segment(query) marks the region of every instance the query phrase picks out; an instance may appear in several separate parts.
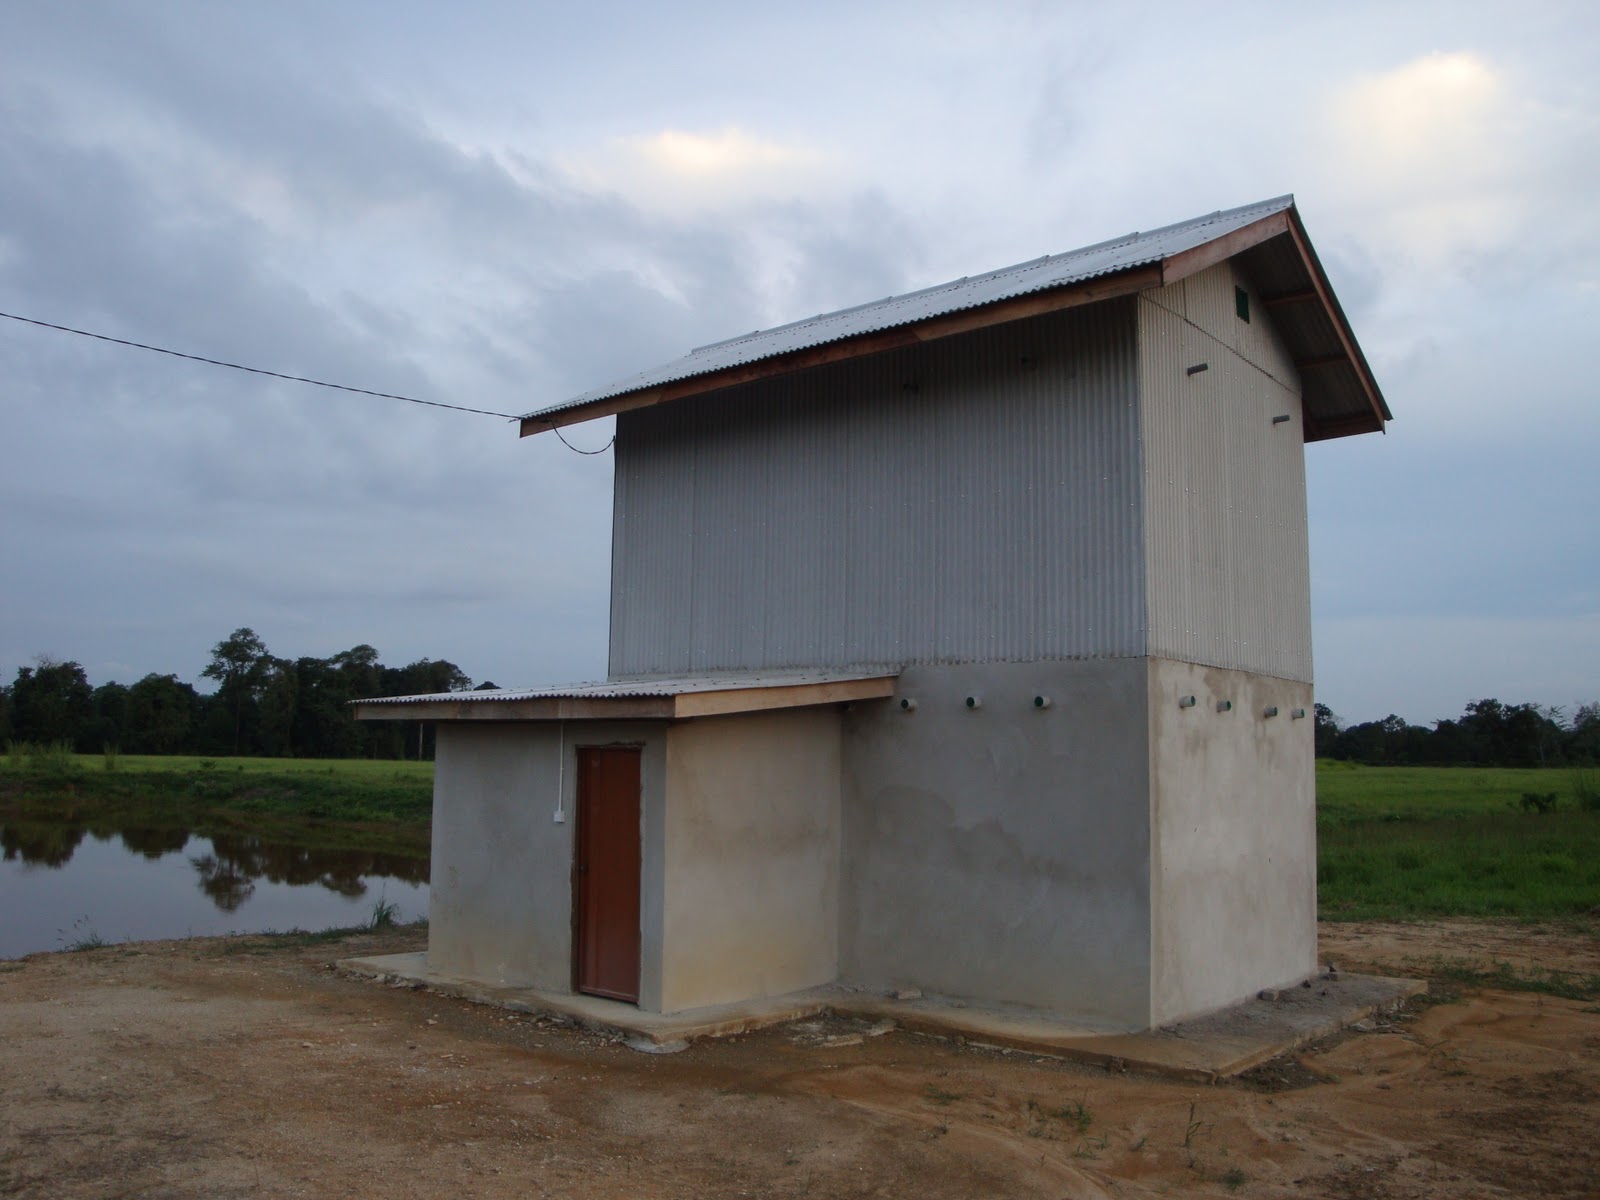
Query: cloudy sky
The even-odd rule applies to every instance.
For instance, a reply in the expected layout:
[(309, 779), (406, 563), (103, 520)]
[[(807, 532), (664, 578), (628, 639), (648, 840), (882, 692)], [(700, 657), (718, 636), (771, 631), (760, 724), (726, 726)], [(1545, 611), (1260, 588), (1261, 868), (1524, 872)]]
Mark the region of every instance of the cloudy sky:
[[(1318, 696), (1348, 720), (1449, 717), (1480, 696), (1563, 705), (1600, 698), (1599, 409), (1590, 361), (1600, 324), (1600, 11), (1590, 3), (1298, 5), (821, 3), (803, 5), (310, 2), (0, 3), (0, 311), (281, 371), (505, 413), (520, 413), (740, 332), (1292, 191), (1397, 418), (1389, 433), (1308, 447)], [(214, 642), (248, 624), (282, 657), (329, 654), (366, 641), (391, 665), (439, 656), (503, 685), (604, 677), (611, 465), (497, 420), (261, 379), (0, 320), (0, 677), (42, 654), (81, 661), (95, 684), (169, 671), (195, 681)], [(574, 446), (603, 447), (611, 430), (603, 422), (570, 430)]]

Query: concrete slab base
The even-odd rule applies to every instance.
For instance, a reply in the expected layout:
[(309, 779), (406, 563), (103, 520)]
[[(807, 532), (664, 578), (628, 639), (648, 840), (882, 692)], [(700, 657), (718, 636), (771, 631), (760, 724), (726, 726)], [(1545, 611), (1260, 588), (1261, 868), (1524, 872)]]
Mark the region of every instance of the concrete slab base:
[(668, 1014), (644, 1012), (631, 1005), (595, 997), (494, 986), (428, 971), (425, 952), (341, 960), (338, 968), (360, 976), (421, 986), (438, 993), (533, 1014), (555, 1016), (624, 1039), (641, 1050), (660, 1052), (678, 1049), (697, 1039), (738, 1034), (826, 1012), (881, 1021), (888, 1019), (907, 1030), (989, 1046), (1204, 1082), (1231, 1077), (1308, 1042), (1333, 1034), (1376, 1012), (1387, 1011), (1427, 989), (1422, 981), (1339, 973), (1314, 976), (1299, 986), (1268, 993), (1192, 1020), (1139, 1033), (1097, 1031), (1043, 1011), (968, 1004), (939, 996), (902, 999), (840, 986), (823, 987), (776, 997)]
[(949, 1037), (960, 1036), (973, 1043), (1080, 1061), (1117, 1069), (1149, 1071), (1177, 1078), (1207, 1082), (1235, 1076), (1294, 1048), (1340, 1031), (1375, 1013), (1393, 1009), (1427, 989), (1423, 981), (1341, 973), (1314, 977), (1301, 986), (1266, 993), (1198, 1018), (1142, 1032), (1087, 1032), (1073, 1029), (1069, 1022), (1047, 1013), (980, 1006), (957, 1007), (941, 999), (906, 1002), (864, 992), (828, 1005), (834, 1011), (895, 1020), (904, 1029)]
[(564, 1018), (589, 1029), (631, 1040), (642, 1039), (659, 1048), (704, 1038), (734, 1035), (820, 1013), (829, 1008), (825, 989), (669, 1014), (646, 1012), (626, 1003), (580, 994), (553, 993), (523, 988), (497, 986), (429, 971), (425, 952), (340, 960), (336, 965), (343, 971), (387, 981), (420, 984), (437, 993), (521, 1012)]

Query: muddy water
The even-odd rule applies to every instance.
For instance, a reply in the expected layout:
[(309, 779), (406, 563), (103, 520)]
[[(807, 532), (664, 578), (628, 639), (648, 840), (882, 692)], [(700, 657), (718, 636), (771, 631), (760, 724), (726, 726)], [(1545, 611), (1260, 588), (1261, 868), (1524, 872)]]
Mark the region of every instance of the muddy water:
[(112, 834), (92, 833), (79, 826), (56, 824), (0, 825), (0, 959), (67, 947), (93, 937), (113, 942), (295, 928), (311, 930), (365, 923), (380, 899), (398, 906), (398, 920), (414, 920), (428, 915), (428, 860), (375, 853), (318, 850), (267, 842), (248, 836), (199, 837), (182, 832), (131, 829)]

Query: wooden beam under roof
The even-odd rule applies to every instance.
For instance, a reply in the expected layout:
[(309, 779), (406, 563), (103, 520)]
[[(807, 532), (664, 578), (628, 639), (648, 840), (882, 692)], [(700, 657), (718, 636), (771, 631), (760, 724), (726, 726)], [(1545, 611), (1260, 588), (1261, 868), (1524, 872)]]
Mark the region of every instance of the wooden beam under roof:
[(1316, 293), (1334, 328), (1342, 353), (1354, 369), (1360, 388), (1371, 410), (1370, 420), (1376, 420), (1376, 431), (1383, 431), (1385, 422), (1393, 419), (1369, 366), (1355, 339), (1342, 309), (1333, 293), (1319, 260), (1311, 246), (1297, 212), (1292, 208), (1285, 214), (1290, 217), (1288, 231), (1309, 277), (1312, 290)]

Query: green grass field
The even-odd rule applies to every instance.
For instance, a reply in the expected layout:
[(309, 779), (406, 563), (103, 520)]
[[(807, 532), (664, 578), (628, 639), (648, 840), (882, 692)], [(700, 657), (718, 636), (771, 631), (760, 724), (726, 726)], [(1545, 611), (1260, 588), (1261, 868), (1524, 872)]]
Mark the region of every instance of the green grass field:
[(84, 825), (94, 831), (184, 829), (200, 834), (249, 832), (267, 839), (338, 848), (417, 854), (428, 852), (432, 797), (433, 764), (385, 760), (322, 760), (117, 756), (113, 765), (102, 755), (59, 755), (35, 762), (24, 756), (0, 756), (0, 821), (33, 824), (50, 821)]
[[(1580, 776), (1565, 769), (1368, 767), (1318, 762), (1319, 905), (1322, 918), (1331, 920), (1402, 919), (1454, 915), (1509, 917), (1532, 920), (1587, 915), (1600, 905), (1600, 813), (1580, 808)], [(1542, 813), (1523, 805), (1524, 793), (1555, 797), (1553, 810)]]

